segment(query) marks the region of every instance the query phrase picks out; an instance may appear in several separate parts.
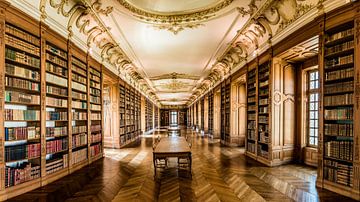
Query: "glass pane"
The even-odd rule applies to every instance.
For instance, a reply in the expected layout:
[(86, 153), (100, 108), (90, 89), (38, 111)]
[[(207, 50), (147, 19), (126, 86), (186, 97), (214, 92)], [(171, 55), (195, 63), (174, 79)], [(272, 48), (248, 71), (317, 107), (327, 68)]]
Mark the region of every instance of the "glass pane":
[(311, 81), (315, 79), (315, 72), (311, 72), (310, 75), (310, 79)]
[[(311, 128), (315, 126), (315, 124), (314, 120), (310, 120), (310, 126)], [(312, 131), (310, 135), (313, 135)]]
[(313, 101), (315, 101), (315, 95), (314, 94), (310, 94), (310, 99), (311, 103)]
[(314, 110), (318, 110), (318, 103), (316, 103), (318, 102), (314, 103)]
[(310, 82), (310, 89), (314, 89), (315, 87), (315, 82), (311, 81), (313, 82)]
[(319, 97), (318, 93), (316, 93), (314, 94), (315, 100), (315, 101), (319, 101)]
[(310, 110), (315, 110), (315, 105), (314, 104), (316, 103), (310, 103)]
[(314, 145), (314, 138), (310, 137), (310, 139), (309, 144)]
[(317, 114), (313, 111), (310, 111), (310, 117), (308, 118), (313, 119), (315, 119), (315, 114)]
[(315, 127), (318, 127), (318, 120), (314, 120)]

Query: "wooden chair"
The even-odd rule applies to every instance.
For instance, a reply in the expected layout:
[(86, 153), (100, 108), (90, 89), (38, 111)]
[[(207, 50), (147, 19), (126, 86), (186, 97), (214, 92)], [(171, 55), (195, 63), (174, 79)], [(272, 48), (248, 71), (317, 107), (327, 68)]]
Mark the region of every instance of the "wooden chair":
[[(165, 156), (165, 158), (159, 158), (155, 160), (155, 165), (154, 165), (156, 169), (166, 169), (168, 164), (168, 160)], [(154, 151), (157, 145), (160, 141), (160, 140), (159, 136), (153, 145), (153, 149)]]
[[(178, 157), (178, 169), (179, 171), (184, 170), (188, 171), (190, 174), (191, 177), (190, 162), (190, 158), (188, 157)], [(193, 144), (189, 143), (188, 144), (191, 150), (192, 145)]]

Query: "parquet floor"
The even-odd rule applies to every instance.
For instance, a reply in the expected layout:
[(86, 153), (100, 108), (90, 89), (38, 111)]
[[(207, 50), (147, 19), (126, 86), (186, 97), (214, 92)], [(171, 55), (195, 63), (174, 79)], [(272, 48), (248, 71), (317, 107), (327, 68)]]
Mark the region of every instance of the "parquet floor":
[(176, 159), (170, 159), (169, 164), (171, 168), (161, 173), (159, 181), (155, 181), (153, 177), (152, 150), (153, 140), (158, 136), (166, 136), (166, 133), (157, 131), (153, 135), (147, 136), (125, 149), (106, 149), (104, 158), (83, 169), (49, 185), (12, 199), (10, 201), (67, 201), (71, 202), (92, 201), (199, 201), (242, 201), (246, 202), (255, 201), (338, 201), (353, 201), (350, 199), (315, 187), (316, 173), (315, 169), (299, 165), (289, 165), (271, 168), (262, 165), (244, 156), (244, 148), (221, 147), (218, 141), (208, 141), (207, 138), (198, 137), (196, 133), (186, 130), (181, 133), (191, 135), (193, 162), (193, 178), (189, 179), (186, 173), (179, 172), (176, 168)]

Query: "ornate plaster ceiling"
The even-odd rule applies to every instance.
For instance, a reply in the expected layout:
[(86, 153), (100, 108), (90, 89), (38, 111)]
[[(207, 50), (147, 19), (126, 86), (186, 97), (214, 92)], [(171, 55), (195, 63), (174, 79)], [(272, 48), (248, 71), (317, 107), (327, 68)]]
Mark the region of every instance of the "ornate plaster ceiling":
[[(286, 30), (290, 27), (295, 25), (309, 13), (322, 13), (327, 6), (333, 8), (346, 3), (345, 0), (209, 0), (178, 1), (166, 0), (42, 0), (12, 0), (15, 4), (25, 11), (31, 11), (43, 21), (71, 39), (77, 42), (93, 52), (109, 68), (116, 68), (119, 76), (140, 90), (156, 103), (167, 105), (190, 104), (231, 73), (235, 69), (256, 55), (259, 50), (264, 50), (276, 39), (287, 34)], [(31, 9), (37, 8), (36, 12)]]

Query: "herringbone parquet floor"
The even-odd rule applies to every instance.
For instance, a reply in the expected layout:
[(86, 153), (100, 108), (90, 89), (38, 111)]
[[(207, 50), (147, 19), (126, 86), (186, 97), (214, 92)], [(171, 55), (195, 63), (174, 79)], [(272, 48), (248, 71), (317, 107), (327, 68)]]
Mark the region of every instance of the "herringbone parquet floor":
[(22, 201), (26, 200), (39, 201), (72, 201), (76, 202), (87, 201), (195, 201), (242, 201), (246, 202), (255, 201), (338, 201), (351, 201), (350, 199), (325, 190), (315, 188), (316, 173), (315, 169), (299, 165), (289, 165), (271, 168), (262, 165), (244, 156), (244, 148), (221, 147), (219, 143), (204, 138), (189, 130), (181, 132), (191, 137), (193, 161), (193, 178), (189, 179), (186, 173), (179, 172), (176, 168), (176, 159), (169, 159), (170, 168), (161, 173), (159, 180), (153, 180), (152, 148), (153, 140), (158, 136), (166, 136), (164, 132), (157, 131), (152, 135), (144, 137), (136, 143), (125, 149), (106, 149), (105, 158), (73, 174), (42, 188), (12, 199), (12, 201)]

